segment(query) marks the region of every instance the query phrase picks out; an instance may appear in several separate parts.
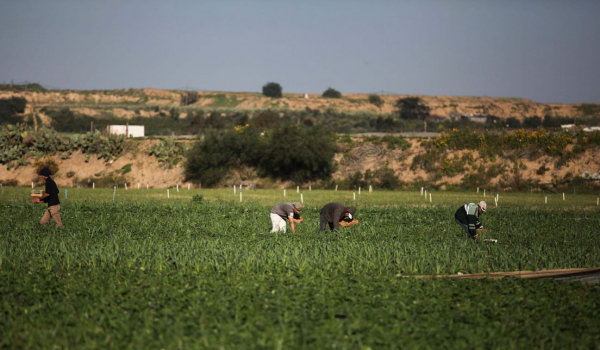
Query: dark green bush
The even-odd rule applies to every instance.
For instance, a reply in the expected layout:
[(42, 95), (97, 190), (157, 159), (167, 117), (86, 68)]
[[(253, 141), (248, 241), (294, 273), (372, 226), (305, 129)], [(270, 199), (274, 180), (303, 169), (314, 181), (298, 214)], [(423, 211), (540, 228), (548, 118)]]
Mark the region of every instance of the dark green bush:
[(382, 98), (378, 95), (374, 94), (370, 94), (368, 98), (369, 102), (370, 103), (380, 108), (383, 106), (384, 102)]
[(262, 87), (263, 95), (274, 98), (281, 98), (282, 96), (282, 89), (281, 85), (275, 82), (269, 82)]
[(243, 165), (252, 166), (259, 166), (262, 149), (260, 135), (256, 129), (249, 127), (238, 130), (231, 130), (219, 132), (215, 131), (207, 133), (204, 139), (196, 143), (188, 153), (187, 162), (185, 166), (185, 176), (187, 180), (199, 180), (205, 187), (211, 187), (219, 184), (229, 173), (233, 167), (238, 167)]
[(16, 124), (22, 122), (23, 118), (17, 114), (24, 113), (26, 105), (26, 99), (21, 97), (12, 97), (7, 99), (0, 99), (0, 124)]
[(418, 97), (408, 97), (406, 98), (401, 98), (397, 100), (396, 105), (399, 115), (401, 119), (418, 119), (423, 120), (430, 115), (430, 108), (421, 102), (423, 101)]
[(266, 175), (284, 180), (292, 180), (299, 183), (326, 178), (332, 174), (332, 160), (337, 148), (334, 134), (321, 127), (313, 127), (284, 125), (266, 134), (267, 140), (261, 169)]
[(330, 87), (328, 89), (323, 92), (322, 97), (329, 98), (341, 98), (342, 96), (342, 94), (338, 91)]
[(199, 95), (197, 91), (187, 91), (183, 93), (181, 97), (180, 102), (182, 106), (186, 106), (191, 105), (195, 103), (199, 100)]

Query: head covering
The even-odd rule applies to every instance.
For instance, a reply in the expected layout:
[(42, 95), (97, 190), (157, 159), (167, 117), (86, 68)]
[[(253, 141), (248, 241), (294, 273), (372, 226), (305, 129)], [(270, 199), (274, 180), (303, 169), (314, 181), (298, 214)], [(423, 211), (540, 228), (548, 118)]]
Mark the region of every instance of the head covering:
[(51, 175), (51, 170), (48, 168), (46, 167), (44, 168), (39, 171), (39, 175), (46, 176), (47, 176), (47, 177)]
[(356, 207), (345, 207), (344, 209), (344, 213), (347, 212), (348, 212), (348, 216), (346, 217), (344, 217), (341, 219), (349, 222), (353, 220), (351, 219), (354, 219), (354, 215), (356, 211)]
[(485, 201), (480, 201), (478, 204), (481, 208), (483, 212), (486, 212), (487, 208), (487, 205)]
[(291, 204), (299, 211), (301, 211), (303, 207), (303, 204), (299, 202), (295, 202)]

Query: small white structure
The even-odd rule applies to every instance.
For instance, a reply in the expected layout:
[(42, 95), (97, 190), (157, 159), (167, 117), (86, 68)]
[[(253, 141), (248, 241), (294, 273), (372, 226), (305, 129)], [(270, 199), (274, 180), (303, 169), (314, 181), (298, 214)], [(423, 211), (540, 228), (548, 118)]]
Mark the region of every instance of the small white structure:
[(459, 116), (463, 119), (466, 119), (472, 122), (479, 123), (481, 123), (482, 124), (487, 122), (487, 115), (471, 114), (463, 114)]
[(571, 131), (573, 131), (575, 129), (575, 125), (573, 124), (563, 124), (565, 125), (561, 125), (561, 129), (566, 132)]
[(305, 100), (306, 99), (310, 98), (309, 97), (309, 96), (306, 92), (304, 95)]
[(591, 132), (600, 131), (600, 127), (596, 126), (591, 126), (593, 127), (586, 127), (582, 130), (585, 132)]
[(125, 135), (127, 137), (145, 137), (145, 127), (142, 125), (109, 125), (108, 130), (109, 134), (121, 135)]

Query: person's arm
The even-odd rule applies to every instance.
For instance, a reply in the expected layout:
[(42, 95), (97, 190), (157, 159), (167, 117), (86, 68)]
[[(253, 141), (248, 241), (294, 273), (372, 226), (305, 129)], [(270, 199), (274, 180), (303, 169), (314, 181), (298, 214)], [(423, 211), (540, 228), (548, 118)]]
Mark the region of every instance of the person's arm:
[(290, 224), (290, 227), (293, 233), (295, 233), (295, 223), (294, 225), (295, 220), (294, 220), (293, 216), (289, 216), (291, 217), (288, 217), (288, 220)]

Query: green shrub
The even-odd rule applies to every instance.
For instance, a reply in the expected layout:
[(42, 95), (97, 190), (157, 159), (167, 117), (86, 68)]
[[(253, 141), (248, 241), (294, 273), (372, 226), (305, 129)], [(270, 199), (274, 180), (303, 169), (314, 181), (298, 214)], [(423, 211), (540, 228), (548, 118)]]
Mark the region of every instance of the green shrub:
[(262, 87), (263, 95), (274, 98), (281, 98), (282, 96), (282, 89), (281, 85), (275, 82), (269, 82)]
[(375, 181), (377, 186), (382, 189), (387, 189), (392, 190), (396, 189), (400, 187), (401, 183), (399, 179), (396, 175), (394, 170), (385, 165), (384, 167), (377, 170), (373, 173), (373, 178)]
[(198, 180), (202, 182), (203, 186), (210, 187), (217, 185), (228, 175), (233, 167), (238, 167), (243, 165), (250, 166), (258, 166), (260, 162), (261, 153), (262, 148), (260, 135), (258, 131), (251, 127), (247, 127), (237, 130), (231, 130), (220, 132), (209, 132), (204, 139), (196, 143), (188, 153), (187, 161), (185, 165), (185, 176), (187, 180)]
[(338, 91), (330, 87), (328, 89), (323, 92), (322, 97), (329, 98), (341, 98), (342, 96), (342, 94)]
[(26, 99), (22, 97), (13, 97), (5, 99), (0, 99), (0, 123), (8, 123), (15, 124), (23, 119), (16, 114), (20, 114), (24, 113), (26, 105)]
[(430, 115), (430, 108), (424, 104), (419, 97), (409, 97), (405, 98), (401, 98), (397, 100), (396, 105), (399, 115), (401, 119), (418, 119), (423, 120)]
[(369, 102), (370, 103), (380, 108), (383, 106), (384, 102), (382, 98), (378, 95), (374, 94), (370, 94), (368, 98)]
[(197, 91), (185, 91), (187, 92), (183, 93), (180, 99), (180, 102), (182, 106), (186, 106), (191, 105), (195, 103), (199, 100), (199, 95)]
[(44, 168), (49, 168), (53, 177), (59, 170), (59, 167), (55, 160), (51, 158), (44, 158), (35, 162), (34, 167), (35, 165), (35, 174), (37, 175)]
[(332, 174), (332, 161), (337, 148), (334, 135), (322, 127), (313, 127), (284, 125), (267, 133), (267, 141), (261, 167), (263, 173), (274, 178), (279, 178), (283, 180), (292, 180), (299, 183), (326, 178)]

